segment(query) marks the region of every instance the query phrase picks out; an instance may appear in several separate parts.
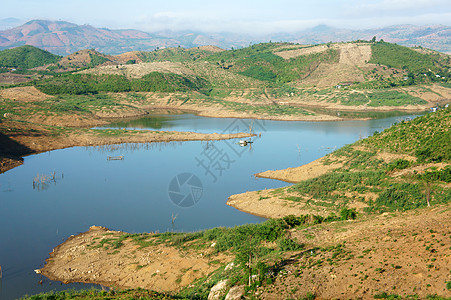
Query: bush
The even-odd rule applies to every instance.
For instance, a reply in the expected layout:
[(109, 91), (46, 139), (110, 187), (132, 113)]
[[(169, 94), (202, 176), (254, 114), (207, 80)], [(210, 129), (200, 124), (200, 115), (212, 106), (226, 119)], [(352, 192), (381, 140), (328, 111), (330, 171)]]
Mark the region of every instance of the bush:
[(410, 162), (406, 160), (402, 159), (398, 159), (392, 162), (387, 165), (387, 170), (389, 171), (406, 169), (407, 168), (410, 166)]
[(356, 219), (357, 215), (357, 213), (355, 209), (353, 208), (354, 209), (343, 208), (340, 212), (341, 219), (344, 220), (352, 220)]
[(196, 91), (207, 94), (211, 91), (209, 82), (199, 77), (188, 78), (177, 74), (152, 72), (138, 79), (129, 80), (125, 76), (119, 75), (102, 75), (80, 74), (73, 74), (57, 76), (52, 78), (36, 82), (35, 83), (36, 88), (45, 93), (51, 95), (56, 95), (65, 94), (76, 95), (95, 94), (101, 92), (127, 92), (131, 91), (140, 92), (157, 92)]
[(292, 240), (292, 239), (285, 238), (281, 238), (276, 241), (276, 242), (278, 246), (281, 251), (295, 251), (300, 250), (304, 248), (304, 246), (303, 244), (299, 244)]

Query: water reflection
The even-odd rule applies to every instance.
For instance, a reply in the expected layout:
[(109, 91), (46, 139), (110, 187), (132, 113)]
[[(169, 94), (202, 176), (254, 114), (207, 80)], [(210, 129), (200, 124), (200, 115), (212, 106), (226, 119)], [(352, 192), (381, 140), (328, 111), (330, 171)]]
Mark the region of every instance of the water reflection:
[(38, 191), (46, 190), (49, 188), (51, 184), (56, 185), (58, 181), (64, 179), (64, 175), (63, 173), (59, 174), (55, 171), (49, 174), (40, 174), (38, 173), (33, 179), (33, 189), (37, 190)]

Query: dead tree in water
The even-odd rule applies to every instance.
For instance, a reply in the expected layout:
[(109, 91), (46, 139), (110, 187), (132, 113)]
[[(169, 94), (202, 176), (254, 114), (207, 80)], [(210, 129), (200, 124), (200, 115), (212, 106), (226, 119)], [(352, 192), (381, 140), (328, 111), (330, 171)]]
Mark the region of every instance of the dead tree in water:
[(172, 212), (171, 220), (172, 218), (172, 225), (174, 225), (174, 223), (178, 215), (177, 213), (175, 216)]

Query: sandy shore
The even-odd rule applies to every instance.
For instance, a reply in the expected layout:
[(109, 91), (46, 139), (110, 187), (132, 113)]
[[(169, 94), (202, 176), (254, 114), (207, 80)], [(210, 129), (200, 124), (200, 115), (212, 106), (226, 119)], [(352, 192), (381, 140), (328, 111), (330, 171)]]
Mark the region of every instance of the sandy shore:
[(342, 166), (342, 164), (324, 164), (324, 157), (307, 164), (294, 168), (290, 168), (279, 170), (271, 170), (255, 174), (256, 177), (264, 178), (273, 179), (279, 180), (291, 183), (296, 183), (305, 180), (317, 177)]
[(233, 259), (223, 254), (207, 256), (215, 250), (211, 246), (201, 250), (181, 250), (163, 243), (159, 244), (153, 234), (148, 234), (143, 241), (152, 243), (143, 247), (130, 238), (122, 241), (122, 245), (116, 248), (111, 246), (107, 243), (101, 244), (102, 241), (119, 239), (125, 232), (113, 231), (103, 227), (94, 226), (88, 231), (68, 238), (64, 243), (53, 249), (44, 267), (36, 272), (43, 275), (52, 280), (62, 281), (64, 283), (79, 282), (100, 284), (121, 289), (134, 288), (142, 288), (162, 292), (175, 291), (212, 272), (218, 268), (218, 264), (227, 263)]
[[(299, 197), (299, 195), (292, 195), (286, 190), (289, 188), (283, 188), (279, 189), (272, 189), (242, 193), (230, 196), (226, 204), (241, 211), (266, 218), (278, 218), (290, 215), (296, 215), (309, 214), (313, 213), (319, 215), (327, 215), (331, 212), (326, 208), (319, 210), (306, 205), (306, 201), (300, 201), (298, 202), (285, 199), (291, 196)], [(295, 183), (317, 177), (342, 166), (340, 163), (328, 164), (324, 164), (325, 158), (323, 157), (308, 164), (293, 168), (289, 168), (281, 170), (271, 170), (255, 174), (256, 177), (266, 178), (279, 180), (291, 183)], [(302, 200), (308, 200), (307, 198)]]

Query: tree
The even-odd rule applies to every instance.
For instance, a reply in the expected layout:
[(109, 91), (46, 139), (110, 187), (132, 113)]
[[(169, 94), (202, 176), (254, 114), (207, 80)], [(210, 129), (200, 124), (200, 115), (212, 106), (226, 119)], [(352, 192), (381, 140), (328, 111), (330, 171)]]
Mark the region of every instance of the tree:
[(243, 242), (239, 248), (237, 249), (236, 260), (238, 264), (242, 265), (245, 270), (247, 270), (248, 276), (248, 286), (252, 286), (252, 271), (255, 263), (254, 260), (258, 257), (258, 253), (260, 248), (260, 244), (258, 240), (253, 236), (249, 236), (247, 240)]
[(377, 42), (376, 41), (376, 36), (373, 36), (372, 40), (370, 41), (373, 43)]

